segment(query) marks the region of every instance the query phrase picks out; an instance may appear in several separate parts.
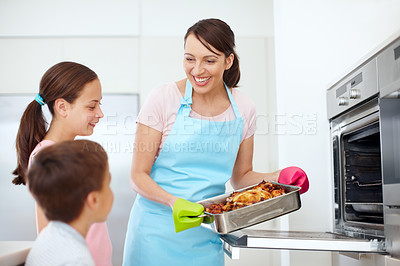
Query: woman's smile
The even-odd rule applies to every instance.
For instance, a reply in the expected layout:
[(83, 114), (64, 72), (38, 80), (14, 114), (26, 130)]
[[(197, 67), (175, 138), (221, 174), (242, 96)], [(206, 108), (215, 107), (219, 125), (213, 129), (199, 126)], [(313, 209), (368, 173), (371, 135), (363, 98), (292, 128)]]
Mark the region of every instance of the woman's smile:
[(210, 77), (199, 77), (193, 76), (193, 78), (197, 86), (203, 86), (207, 85), (209, 81), (212, 78)]

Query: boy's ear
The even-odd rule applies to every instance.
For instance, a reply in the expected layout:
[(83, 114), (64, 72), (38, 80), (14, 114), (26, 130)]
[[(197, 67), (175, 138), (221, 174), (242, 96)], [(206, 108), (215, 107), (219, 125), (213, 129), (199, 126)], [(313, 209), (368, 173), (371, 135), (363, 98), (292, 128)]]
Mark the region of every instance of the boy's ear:
[(93, 191), (89, 193), (86, 199), (86, 204), (89, 208), (91, 210), (97, 210), (99, 207), (99, 202), (100, 204), (99, 197), (99, 193), (97, 191)]
[(54, 108), (55, 112), (56, 112), (62, 117), (66, 117), (68, 113), (69, 107), (70, 109), (70, 104), (64, 99), (62, 98), (60, 98), (56, 100), (54, 104)]

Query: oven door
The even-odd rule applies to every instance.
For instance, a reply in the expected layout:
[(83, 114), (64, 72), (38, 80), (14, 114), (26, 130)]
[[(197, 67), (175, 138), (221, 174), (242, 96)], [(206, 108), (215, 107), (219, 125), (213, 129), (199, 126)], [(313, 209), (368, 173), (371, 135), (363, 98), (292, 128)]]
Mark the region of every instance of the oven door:
[[(358, 109), (353, 111), (354, 113), (340, 121), (338, 133), (337, 132), (338, 144), (338, 154), (334, 160), (338, 160), (334, 169), (337, 173), (333, 176), (339, 180), (337, 182), (339, 187), (336, 192), (339, 199), (339, 209), (340, 213), (335, 224), (335, 232), (342, 233), (353, 236), (371, 239), (384, 236), (383, 205), (381, 158), (381, 152), (379, 110), (376, 98), (366, 104)], [(363, 117), (352, 116), (355, 114), (361, 115)]]
[(221, 236), (225, 253), (232, 259), (240, 259), (240, 250), (244, 248), (261, 249), (277, 249), (292, 250), (315, 251), (327, 251), (349, 253), (364, 253), (387, 254), (384, 241), (361, 239), (336, 234), (328, 232), (310, 232), (288, 231), (258, 230), (245, 229), (234, 232)]

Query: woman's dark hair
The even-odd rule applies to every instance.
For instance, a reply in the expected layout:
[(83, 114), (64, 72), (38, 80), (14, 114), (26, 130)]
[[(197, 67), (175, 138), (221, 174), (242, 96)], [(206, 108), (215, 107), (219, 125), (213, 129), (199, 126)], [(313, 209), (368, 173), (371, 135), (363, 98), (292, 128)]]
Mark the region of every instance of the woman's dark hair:
[[(79, 96), (85, 84), (98, 78), (95, 72), (83, 65), (72, 62), (61, 62), (51, 67), (43, 76), (40, 83), (39, 94), (47, 105), (51, 114), (54, 115), (54, 104), (57, 99), (62, 98), (72, 104)], [(17, 159), (17, 168), (13, 171), (13, 175), (16, 175), (12, 182), (17, 185), (21, 184), (25, 184), (25, 172), (27, 171), (29, 156), (36, 146), (46, 135), (46, 122), (44, 118), (41, 105), (34, 99), (27, 107), (21, 118), (18, 132), (16, 140)]]
[(224, 71), (223, 79), (227, 86), (232, 88), (237, 86), (240, 79), (239, 59), (235, 51), (235, 39), (234, 34), (229, 25), (222, 21), (218, 19), (204, 19), (199, 21), (192, 26), (188, 29), (184, 38), (185, 44), (187, 38), (190, 34), (194, 34), (197, 39), (209, 50), (214, 53), (217, 53), (211, 49), (210, 45), (219, 51), (224, 53), (227, 58), (230, 54), (234, 54), (234, 60), (232, 65), (230, 69)]
[(107, 167), (107, 155), (101, 145), (95, 142), (87, 140), (78, 140), (74, 141), (67, 141), (58, 143), (45, 148), (38, 153), (33, 159), (30, 167), (27, 173), (27, 184), (30, 191), (38, 204), (43, 210), (45, 215), (48, 220), (54, 220), (68, 223), (78, 218), (82, 211), (88, 194), (93, 191), (97, 191), (101, 190), (105, 179)]

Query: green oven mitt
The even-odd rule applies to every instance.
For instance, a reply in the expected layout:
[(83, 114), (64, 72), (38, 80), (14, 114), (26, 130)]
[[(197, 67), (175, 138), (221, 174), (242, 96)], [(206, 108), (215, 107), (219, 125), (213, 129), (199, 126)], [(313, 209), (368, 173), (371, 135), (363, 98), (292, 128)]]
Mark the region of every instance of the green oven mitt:
[(204, 207), (200, 204), (191, 202), (181, 198), (178, 198), (174, 204), (173, 209), (173, 216), (175, 228), (176, 233), (195, 227), (199, 226), (203, 221), (204, 217), (197, 217), (198, 215), (202, 215), (204, 212)]

